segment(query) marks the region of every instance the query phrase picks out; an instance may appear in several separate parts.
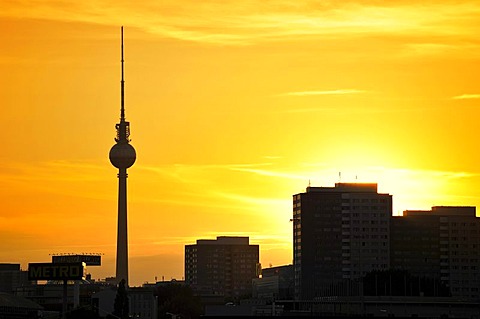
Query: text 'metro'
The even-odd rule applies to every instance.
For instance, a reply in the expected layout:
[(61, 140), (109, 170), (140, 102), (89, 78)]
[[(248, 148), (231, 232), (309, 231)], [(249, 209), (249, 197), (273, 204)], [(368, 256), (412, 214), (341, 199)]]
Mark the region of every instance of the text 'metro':
[(85, 279), (85, 262), (79, 262), (77, 263), (29, 263), (28, 270), (28, 281), (39, 280), (81, 280)]

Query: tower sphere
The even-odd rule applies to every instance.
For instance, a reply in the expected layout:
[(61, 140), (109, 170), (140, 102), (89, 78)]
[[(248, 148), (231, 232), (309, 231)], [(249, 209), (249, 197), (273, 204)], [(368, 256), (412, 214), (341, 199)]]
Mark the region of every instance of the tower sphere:
[(131, 167), (135, 163), (136, 157), (136, 152), (133, 146), (127, 143), (116, 143), (111, 149), (109, 153), (109, 158), (112, 165), (119, 169), (121, 168), (125, 169)]

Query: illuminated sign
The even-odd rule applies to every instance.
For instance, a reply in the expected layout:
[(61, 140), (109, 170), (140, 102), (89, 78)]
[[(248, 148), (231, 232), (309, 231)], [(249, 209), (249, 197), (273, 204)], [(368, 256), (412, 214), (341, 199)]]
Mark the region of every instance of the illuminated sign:
[(55, 255), (57, 256), (52, 256), (52, 262), (55, 263), (74, 263), (83, 262), (88, 266), (100, 266), (101, 264), (101, 256), (99, 255)]
[(33, 280), (81, 280), (85, 278), (85, 263), (81, 262), (76, 263), (29, 263), (28, 268), (28, 280), (32, 281)]

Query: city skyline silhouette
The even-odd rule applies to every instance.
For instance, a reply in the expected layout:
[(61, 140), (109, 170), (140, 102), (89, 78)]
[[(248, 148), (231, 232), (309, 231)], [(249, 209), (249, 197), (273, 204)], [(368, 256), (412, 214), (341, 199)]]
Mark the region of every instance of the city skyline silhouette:
[(0, 43), (0, 71), (3, 76), (0, 97), (5, 136), (3, 159), (0, 262), (20, 262), (25, 269), (28, 263), (49, 260), (49, 254), (95, 252), (103, 253), (103, 267), (89, 269), (95, 279), (115, 276), (117, 193), (114, 171), (106, 156), (112, 144), (112, 124), (118, 122), (119, 91), (118, 28), (125, 24), (128, 41), (126, 71), (128, 120), (135, 124), (132, 142), (140, 154), (129, 178), (129, 250), (131, 287), (160, 278), (183, 278), (183, 245), (218, 236), (249, 236), (251, 243), (260, 245), (260, 261), (263, 266), (292, 264), (292, 195), (304, 191), (307, 186), (331, 186), (338, 182), (377, 182), (379, 190), (393, 195), (393, 214), (447, 205), (480, 207), (477, 135), (480, 93), (476, 80), (479, 62), (477, 38), (480, 6), (472, 2), (426, 4), (420, 7), (412, 1), (399, 4), (354, 2), (321, 6), (307, 3), (277, 5), (208, 3), (202, 8), (186, 2), (170, 8), (153, 2), (148, 6), (88, 7), (88, 1), (73, 8), (68, 4), (25, 7), (11, 2), (0, 15), (0, 24), (5, 32)]

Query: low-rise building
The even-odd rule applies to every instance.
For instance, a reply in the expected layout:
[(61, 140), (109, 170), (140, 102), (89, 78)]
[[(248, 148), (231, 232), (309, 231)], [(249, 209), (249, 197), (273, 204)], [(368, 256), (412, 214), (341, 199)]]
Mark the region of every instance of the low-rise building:
[(283, 266), (273, 267), (262, 269), (262, 274), (261, 278), (255, 278), (252, 282), (252, 292), (253, 298), (267, 300), (267, 301), (280, 300), (289, 300), (294, 298), (294, 272), (293, 265), (285, 265)]
[(20, 264), (14, 263), (0, 263), (0, 292), (4, 292), (6, 293), (13, 294), (16, 288), (18, 287), (27, 286), (31, 284), (28, 280), (28, 272), (21, 269)]
[(259, 245), (249, 245), (249, 237), (217, 237), (217, 239), (211, 240), (197, 240), (197, 244), (185, 245), (185, 282), (192, 287), (193, 291), (198, 295), (203, 296), (218, 296), (224, 299), (237, 299), (244, 296), (251, 296), (251, 291), (252, 279), (258, 278), (257, 268), (259, 261)]

